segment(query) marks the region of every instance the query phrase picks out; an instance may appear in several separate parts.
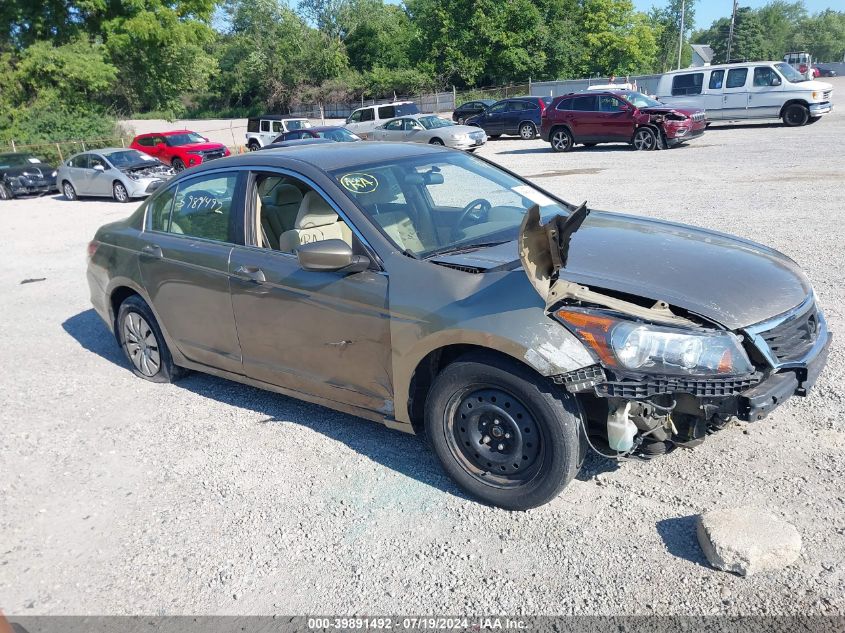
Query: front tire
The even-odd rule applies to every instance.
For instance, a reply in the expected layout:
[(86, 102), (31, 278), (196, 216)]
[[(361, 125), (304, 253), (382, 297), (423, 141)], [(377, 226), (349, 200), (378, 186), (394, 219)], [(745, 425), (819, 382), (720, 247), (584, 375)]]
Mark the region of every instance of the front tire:
[(526, 140), (533, 140), (537, 135), (536, 127), (530, 122), (526, 122), (520, 125), (519, 132), (520, 137)]
[(124, 184), (120, 182), (115, 182), (113, 185), (113, 197), (117, 202), (125, 203), (130, 201), (130, 197), (128, 192)]
[(161, 331), (151, 310), (144, 300), (136, 295), (128, 297), (120, 306), (116, 322), (118, 337), (121, 346), (135, 375), (151, 382), (164, 383), (174, 382), (183, 375), (183, 370), (174, 364), (170, 353)]
[(553, 130), (550, 139), (551, 147), (554, 152), (566, 152), (571, 150), (574, 144), (574, 140), (571, 133), (565, 128), (558, 128)]
[(183, 161), (179, 158), (174, 158), (171, 165), (175, 172), (179, 172), (183, 171), (186, 167)]
[(635, 133), (632, 142), (633, 147), (638, 151), (652, 151), (658, 148), (658, 139), (656, 134), (651, 128), (645, 127), (640, 127)]
[(78, 197), (74, 187), (70, 182), (64, 180), (62, 187), (62, 191), (64, 196), (67, 200), (72, 201), (77, 200)]
[(439, 146), (444, 146), (444, 142), (440, 139), (438, 138), (434, 138), (429, 141), (429, 144)]
[(553, 385), (519, 363), (484, 353), (474, 353), (462, 357), (445, 368), (436, 378), (426, 401), (425, 426), (429, 441), (445, 470), (462, 489), (486, 503), (510, 510), (524, 510), (540, 506), (552, 500), (577, 475), (580, 449), (579, 437), (580, 411), (572, 396), (552, 390)]
[(247, 146), (248, 150), (251, 152), (256, 151), (260, 149), (260, 145), (256, 142), (254, 141), (250, 141)]
[(782, 115), (783, 123), (788, 127), (798, 127), (807, 124), (810, 118), (810, 114), (808, 108), (800, 104), (794, 103), (786, 107)]

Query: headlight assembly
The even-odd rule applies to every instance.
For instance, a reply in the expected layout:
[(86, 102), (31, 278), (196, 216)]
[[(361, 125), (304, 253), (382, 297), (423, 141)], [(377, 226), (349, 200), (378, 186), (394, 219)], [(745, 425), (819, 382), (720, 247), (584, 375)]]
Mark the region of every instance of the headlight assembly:
[(739, 338), (731, 332), (717, 331), (703, 331), (659, 326), (612, 317), (606, 314), (567, 309), (563, 309), (554, 313), (555, 317), (572, 330), (591, 350), (606, 367), (637, 372), (687, 376), (738, 375), (752, 373), (754, 369), (741, 345)]

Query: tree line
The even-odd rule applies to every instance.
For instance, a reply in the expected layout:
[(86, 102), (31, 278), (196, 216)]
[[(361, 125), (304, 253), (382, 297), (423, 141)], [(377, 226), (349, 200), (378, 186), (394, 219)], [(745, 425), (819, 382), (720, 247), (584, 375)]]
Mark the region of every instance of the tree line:
[[(378, 0), (301, 0), (295, 5), (282, 0), (43, 0), (3, 0), (0, 9), (0, 140), (31, 141), (67, 138), (88, 138), (109, 133), (117, 116), (231, 116), (285, 110), (295, 104), (378, 98), (456, 87), (460, 89), (561, 78), (663, 72), (677, 65), (682, 0), (664, 0), (647, 13), (636, 11), (631, 0), (406, 0), (402, 5)], [(819, 56), (842, 57), (844, 12), (829, 11), (810, 16), (802, 3), (774, 0), (760, 10), (742, 9), (738, 15), (732, 56), (780, 58), (787, 48), (809, 48)], [(692, 33), (696, 0), (686, 0), (684, 30), (695, 41), (710, 43), (720, 54), (726, 41), (725, 18), (716, 21), (709, 29)], [(691, 55), (688, 45), (682, 50), (683, 63), (688, 65)]]

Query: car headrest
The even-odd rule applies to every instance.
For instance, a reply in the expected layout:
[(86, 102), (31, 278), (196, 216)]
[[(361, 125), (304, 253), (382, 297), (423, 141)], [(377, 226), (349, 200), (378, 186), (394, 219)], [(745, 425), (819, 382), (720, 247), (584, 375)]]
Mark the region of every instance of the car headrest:
[(277, 186), (272, 193), (273, 205), (278, 206), (297, 204), (301, 204), (303, 197), (303, 195), (297, 187), (291, 184), (282, 183)]
[(330, 225), (338, 221), (339, 217), (332, 207), (315, 191), (309, 191), (303, 198), (296, 219), (294, 229), (305, 229), (323, 226)]

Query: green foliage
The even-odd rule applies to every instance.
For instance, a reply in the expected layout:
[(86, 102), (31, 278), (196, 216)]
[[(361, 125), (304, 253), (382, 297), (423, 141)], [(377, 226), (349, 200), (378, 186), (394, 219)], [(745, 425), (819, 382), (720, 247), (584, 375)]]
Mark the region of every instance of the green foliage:
[(794, 36), (792, 48), (808, 50), (815, 59), (822, 61), (842, 61), (845, 56), (845, 12), (841, 11), (826, 10), (801, 22)]
[(577, 68), (581, 76), (614, 74), (619, 75), (635, 74), (649, 71), (654, 65), (657, 52), (657, 43), (653, 32), (649, 26), (646, 16), (633, 10), (633, 3), (629, 0), (583, 0), (581, 11), (580, 29), (583, 34), (583, 49)]
[[(654, 35), (657, 49), (654, 71), (663, 72), (676, 68), (678, 63), (678, 48), (680, 40), (679, 27), (681, 23), (682, 4), (683, 2), (684, 31), (685, 37), (693, 29), (695, 22), (695, 10), (696, 0), (669, 0), (664, 7), (654, 7), (649, 14), (648, 19)], [(690, 65), (692, 55), (689, 47), (685, 45), (681, 58), (681, 67)]]

